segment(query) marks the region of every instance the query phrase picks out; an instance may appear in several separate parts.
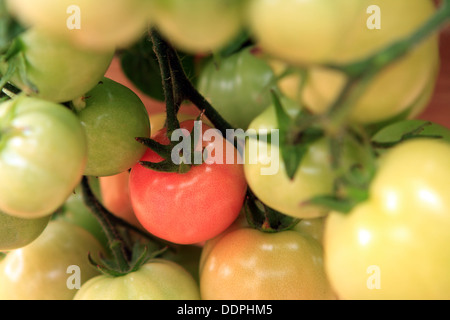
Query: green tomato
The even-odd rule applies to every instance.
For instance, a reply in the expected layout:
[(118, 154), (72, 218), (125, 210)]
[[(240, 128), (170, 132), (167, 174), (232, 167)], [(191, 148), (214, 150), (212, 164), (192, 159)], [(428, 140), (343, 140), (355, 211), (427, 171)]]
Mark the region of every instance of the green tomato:
[(65, 202), (80, 181), (86, 164), (87, 150), (85, 133), (77, 117), (68, 109), (61, 105), (35, 98), (21, 96), (17, 98), (0, 104), (0, 170), (0, 210), (8, 214), (25, 218), (38, 218), (52, 214)]
[[(409, 35), (425, 22), (436, 11), (432, 1), (426, 0), (411, 1), (407, 0), (392, 1), (388, 0), (363, 0), (335, 1), (324, 0), (314, 1), (309, 0), (303, 1), (288, 0), (284, 1), (257, 0), (250, 3), (250, 23), (258, 41), (258, 45), (267, 53), (289, 65), (306, 67), (309, 71), (306, 87), (300, 92), (299, 87), (290, 86), (290, 96), (299, 96), (312, 112), (319, 114), (326, 112), (339, 95), (347, 80), (344, 74), (319, 66), (323, 64), (343, 64), (357, 61), (384, 48), (393, 42)], [(429, 91), (430, 81), (434, 85), (439, 65), (439, 42), (437, 36), (432, 36), (395, 62), (376, 75), (363, 94), (356, 102), (353, 110), (350, 114), (350, 121), (365, 124), (383, 121), (399, 115), (410, 109), (416, 114), (422, 110), (429, 98), (419, 106), (413, 107), (424, 92)], [(370, 30), (366, 25), (371, 16), (367, 11), (373, 4), (381, 9), (381, 29)]]
[[(330, 148), (330, 139), (325, 136), (315, 141), (309, 145), (292, 179), (288, 176), (285, 163), (280, 151), (280, 145), (273, 140), (269, 143), (266, 139), (249, 137), (245, 146), (245, 157), (244, 170), (248, 185), (258, 199), (271, 208), (287, 215), (304, 219), (309, 219), (323, 217), (328, 213), (328, 209), (318, 206), (303, 204), (314, 197), (333, 194), (335, 181), (338, 175), (331, 162), (332, 156)], [(366, 155), (363, 149), (353, 139), (347, 138), (343, 143), (341, 161), (343, 170), (349, 170), (351, 166), (366, 161)], [(278, 130), (278, 126), (275, 108), (270, 106), (250, 124), (248, 131), (258, 133), (265, 132), (269, 133), (273, 130)], [(299, 110), (290, 109), (291, 112)]]
[(47, 226), (51, 216), (47, 216), (42, 218), (32, 219), (26, 219), (13, 216), (0, 212), (0, 251), (8, 251), (21, 248), (33, 242), (44, 230)]
[(154, 259), (141, 266), (137, 271), (118, 277), (114, 277), (107, 275), (100, 275), (90, 280), (82, 286), (75, 296), (73, 300), (200, 300), (199, 289), (197, 284), (190, 274), (186, 270), (176, 263), (166, 260), (158, 259)]
[(152, 7), (154, 23), (161, 33), (167, 37), (175, 46), (183, 51), (190, 53), (205, 53), (220, 49), (235, 37), (239, 32), (243, 26), (243, 7), (247, 1), (239, 0), (192, 0), (188, 1), (182, 0), (155, 0)]
[(266, 233), (250, 228), (236, 228), (213, 242), (213, 247), (208, 249), (200, 275), (200, 285), (202, 300), (285, 300), (308, 299), (316, 300), (335, 299), (335, 296), (328, 282), (323, 265), (323, 250), (321, 244), (311, 236), (294, 231), (285, 231), (274, 233)]
[(74, 104), (77, 114), (86, 133), (88, 150), (88, 157), (84, 174), (91, 176), (111, 176), (126, 171), (136, 164), (146, 151), (146, 146), (136, 141), (136, 137), (150, 137), (150, 123), (146, 108), (138, 96), (129, 88), (108, 78), (103, 78), (93, 89), (86, 94), (82, 101)]
[[(16, 39), (21, 51), (6, 62), (0, 62), (0, 73), (6, 74), (8, 67), (16, 67), (16, 71), (11, 80), (13, 84), (29, 95), (58, 103), (70, 101), (83, 95), (94, 87), (106, 72), (113, 58), (114, 51), (100, 52), (77, 47), (64, 40), (51, 37), (39, 30), (31, 28)], [(23, 68), (25, 79), (19, 68)]]
[(43, 233), (32, 243), (22, 248), (10, 251), (0, 264), (0, 300), (72, 300), (76, 293), (78, 285), (82, 285), (89, 279), (100, 274), (98, 270), (89, 263), (88, 256), (89, 252), (94, 255), (104, 251), (99, 243), (90, 233), (78, 226), (62, 221), (50, 221)]
[(149, 10), (147, 0), (116, 0), (112, 2), (108, 0), (60, 0), (56, 1), (50, 0), (7, 0), (9, 11), (25, 25), (38, 27), (53, 37), (57, 36), (69, 40), (75, 45), (97, 50), (113, 50), (117, 47), (122, 48), (129, 46), (145, 33), (149, 18)]
[(402, 143), (391, 149), (380, 158), (379, 169), (369, 189), (369, 199), (359, 204), (349, 214), (330, 213), (325, 223), (324, 239), (325, 267), (330, 282), (340, 299), (395, 299), (408, 300), (441, 299), (448, 300), (450, 296), (450, 277), (448, 272), (450, 257), (447, 246), (450, 241), (450, 186), (448, 182), (450, 178), (450, 143), (423, 138)]
[(270, 93), (271, 85), (275, 83), (275, 76), (270, 66), (250, 48), (245, 49), (226, 58), (217, 63), (213, 59), (206, 65), (199, 76), (198, 89), (211, 103), (216, 110), (235, 128), (241, 128), (245, 130), (253, 119), (266, 109), (272, 102)]

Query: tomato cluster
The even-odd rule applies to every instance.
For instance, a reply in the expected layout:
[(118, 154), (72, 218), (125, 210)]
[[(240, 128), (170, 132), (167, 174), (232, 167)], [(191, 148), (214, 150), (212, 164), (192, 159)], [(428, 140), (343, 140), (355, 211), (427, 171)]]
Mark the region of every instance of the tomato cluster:
[[(441, 63), (438, 31), (450, 18), (450, 0), (443, 0), (439, 5), (430, 0), (114, 0), (0, 0), (0, 270), (0, 299), (99, 300), (231, 300), (450, 299), (450, 256), (444, 248), (450, 241), (450, 128), (416, 118), (430, 105)], [(155, 100), (164, 100), (165, 112), (157, 112), (145, 104), (134, 88), (106, 76), (112, 61), (119, 60), (130, 81)], [(184, 114), (182, 106), (193, 106), (196, 112)]]

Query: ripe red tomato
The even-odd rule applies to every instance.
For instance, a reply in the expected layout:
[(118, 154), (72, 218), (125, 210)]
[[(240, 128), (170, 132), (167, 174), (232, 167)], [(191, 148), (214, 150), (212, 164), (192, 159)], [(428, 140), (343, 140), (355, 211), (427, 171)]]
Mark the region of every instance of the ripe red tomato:
[[(156, 236), (171, 242), (182, 244), (193, 244), (207, 240), (221, 233), (237, 218), (242, 207), (247, 187), (242, 165), (237, 160), (232, 163), (226, 162), (226, 152), (223, 152), (223, 164), (216, 162), (193, 165), (187, 173), (168, 173), (149, 169), (140, 164), (135, 165), (131, 171), (129, 184), (131, 200), (136, 216), (140, 222), (148, 231)], [(209, 143), (202, 142), (203, 147), (212, 146), (216, 155), (221, 147), (226, 148), (232, 147), (228, 141), (222, 138)], [(163, 159), (149, 148), (141, 161), (159, 162)], [(163, 144), (169, 144), (165, 128), (153, 137), (157, 141)], [(187, 129), (190, 133), (193, 129), (194, 121), (188, 120), (180, 124), (181, 128)], [(202, 129), (204, 134), (209, 127), (203, 124)]]

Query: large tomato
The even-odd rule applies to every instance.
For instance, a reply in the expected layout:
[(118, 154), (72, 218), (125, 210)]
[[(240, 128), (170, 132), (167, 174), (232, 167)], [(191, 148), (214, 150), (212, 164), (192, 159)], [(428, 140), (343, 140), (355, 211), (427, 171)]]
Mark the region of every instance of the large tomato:
[(89, 232), (78, 226), (60, 220), (50, 222), (42, 234), (30, 244), (22, 248), (10, 251), (0, 264), (0, 300), (71, 300), (77, 292), (77, 286), (83, 284), (89, 279), (100, 274), (98, 270), (90, 264), (88, 257), (89, 253), (96, 255), (104, 250), (99, 243)]
[(0, 72), (5, 75), (9, 67), (15, 67), (16, 71), (10, 81), (27, 94), (54, 102), (66, 102), (78, 98), (94, 87), (106, 72), (113, 58), (114, 51), (98, 52), (78, 47), (68, 42), (64, 39), (58, 39), (48, 36), (40, 30), (32, 28), (19, 36), (16, 41), (21, 51), (5, 62), (0, 61)]
[(94, 1), (86, 0), (64, 0), (60, 1), (46, 0), (12, 0), (7, 2), (10, 10), (24, 25), (38, 27), (53, 37), (57, 36), (72, 41), (75, 45), (97, 50), (108, 50), (127, 47), (145, 33), (148, 24), (149, 10), (145, 0), (117, 0), (113, 2), (106, 0), (98, 0)]
[(325, 255), (325, 265), (328, 277), (339, 298), (346, 299), (450, 299), (450, 277), (448, 271), (450, 263), (450, 254), (446, 248), (450, 240), (450, 187), (448, 183), (450, 176), (450, 146), (448, 142), (425, 139), (418, 139), (399, 144), (382, 156), (378, 171), (369, 190), (370, 195), (368, 200), (356, 206), (349, 214), (331, 213), (325, 223), (324, 243)]
[[(135, 165), (131, 171), (129, 186), (132, 203), (136, 215), (141, 224), (151, 233), (163, 239), (180, 244), (192, 244), (201, 242), (213, 237), (225, 230), (237, 217), (241, 209), (246, 192), (247, 185), (244, 176), (242, 164), (237, 159), (238, 155), (231, 144), (221, 136), (210, 142), (203, 136), (202, 146), (206, 148), (204, 154), (208, 153), (208, 158), (212, 163), (193, 164), (187, 173), (169, 172), (163, 172), (149, 169), (140, 164)], [(164, 160), (150, 148), (140, 161), (160, 162)], [(165, 128), (152, 138), (163, 144), (169, 144)], [(194, 127), (194, 121), (188, 121), (180, 123), (182, 129), (191, 132)], [(209, 127), (203, 124), (199, 129), (204, 135)], [(227, 154), (232, 149), (233, 157), (231, 164)]]
[(129, 88), (113, 80), (104, 77), (93, 89), (86, 93), (81, 101), (73, 103), (77, 114), (86, 133), (87, 138), (88, 158), (84, 174), (91, 176), (110, 176), (126, 171), (139, 161), (145, 151), (145, 147), (136, 141), (136, 137), (150, 137), (150, 121), (145, 106), (138, 96)]
[(218, 0), (214, 1), (206, 0), (154, 0), (152, 6), (152, 19), (159, 30), (178, 48), (184, 51), (194, 53), (205, 53), (218, 50), (224, 46), (236, 36), (244, 25), (243, 14), (243, 6), (246, 1), (238, 0)]
[[(285, 1), (257, 0), (251, 2), (249, 11), (252, 29), (262, 49), (273, 56), (286, 62), (291, 65), (308, 68), (308, 82), (303, 92), (299, 93), (299, 87), (290, 92), (295, 95), (299, 95), (314, 113), (324, 113), (339, 94), (346, 80), (345, 75), (319, 66), (326, 63), (337, 64), (348, 63), (359, 60), (412, 33), (433, 14), (435, 8), (433, 2), (429, 0), (408, 1), (370, 0), (336, 1), (332, 3), (326, 0), (314, 1), (299, 1), (291, 0)], [(356, 104), (350, 115), (351, 120), (360, 123), (370, 123), (385, 120), (405, 112), (413, 106), (430, 83), (434, 86), (439, 61), (438, 40), (436, 35), (420, 44), (405, 56), (379, 73)], [(381, 28), (375, 30), (369, 29), (366, 22), (372, 18), (366, 10), (376, 5), (381, 11)], [(427, 104), (421, 103), (421, 109)]]
[(37, 218), (51, 214), (63, 204), (80, 181), (86, 164), (87, 150), (85, 133), (77, 117), (68, 109), (61, 105), (35, 98), (21, 96), (16, 99), (3, 102), (0, 106), (1, 131), (0, 174), (0, 210), (8, 214), (26, 218)]
[[(294, 217), (311, 219), (325, 216), (329, 211), (322, 207), (302, 204), (316, 196), (320, 196), (333, 193), (337, 174), (331, 163), (332, 155), (330, 149), (330, 139), (325, 136), (320, 138), (309, 145), (292, 179), (288, 176), (285, 163), (281, 153), (279, 143), (273, 138), (270, 142), (261, 136), (257, 138), (250, 137), (246, 140), (244, 169), (248, 185), (258, 199), (268, 206), (280, 212)], [(261, 133), (265, 132), (269, 133), (279, 128), (274, 106), (271, 106), (251, 122), (248, 132)], [(342, 151), (342, 169), (348, 169), (352, 166), (365, 161), (365, 154), (362, 148), (353, 139), (347, 138), (343, 144)], [(289, 112), (296, 111), (291, 108)]]
[(202, 299), (207, 300), (279, 300), (299, 299), (308, 300), (336, 299), (333, 291), (328, 282), (323, 265), (323, 250), (321, 244), (309, 235), (290, 230), (274, 233), (266, 233), (250, 228), (236, 228), (218, 239), (207, 252), (207, 256), (203, 261), (200, 277), (200, 286)]
[(155, 259), (148, 262), (142, 266), (136, 271), (122, 276), (116, 277), (105, 275), (98, 276), (90, 280), (82, 286), (75, 296), (73, 300), (200, 300), (199, 288), (193, 277), (182, 267), (174, 262), (160, 259)]
[(274, 73), (269, 65), (251, 48), (247, 48), (236, 53), (217, 62), (213, 60), (209, 61), (200, 74), (198, 82), (198, 89), (211, 103), (216, 110), (234, 127), (246, 130), (252, 120), (269, 106), (272, 102), (270, 92), (271, 87), (276, 83)]

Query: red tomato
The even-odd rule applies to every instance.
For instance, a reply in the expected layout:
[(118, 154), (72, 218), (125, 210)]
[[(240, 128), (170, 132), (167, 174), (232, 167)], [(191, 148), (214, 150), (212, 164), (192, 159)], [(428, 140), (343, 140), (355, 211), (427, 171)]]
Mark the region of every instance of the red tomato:
[[(242, 207), (247, 187), (242, 164), (237, 161), (237, 152), (234, 152), (235, 161), (226, 161), (226, 151), (219, 157), (224, 160), (222, 165), (218, 161), (211, 163), (204, 162), (198, 165), (192, 165), (187, 173), (169, 173), (149, 169), (140, 164), (135, 165), (131, 171), (129, 184), (131, 200), (136, 216), (142, 225), (152, 234), (168, 241), (180, 244), (195, 244), (212, 238), (224, 231), (238, 216)], [(207, 156), (217, 156), (220, 152), (220, 148), (232, 148), (229, 142), (222, 137), (212, 142), (202, 142), (203, 147), (213, 147), (214, 154), (209, 152)], [(164, 160), (149, 148), (141, 161), (158, 162)], [(170, 143), (164, 128), (152, 138), (163, 144)], [(192, 132), (195, 121), (189, 120), (180, 124), (180, 127)], [(203, 124), (202, 129), (204, 134), (210, 128)]]

